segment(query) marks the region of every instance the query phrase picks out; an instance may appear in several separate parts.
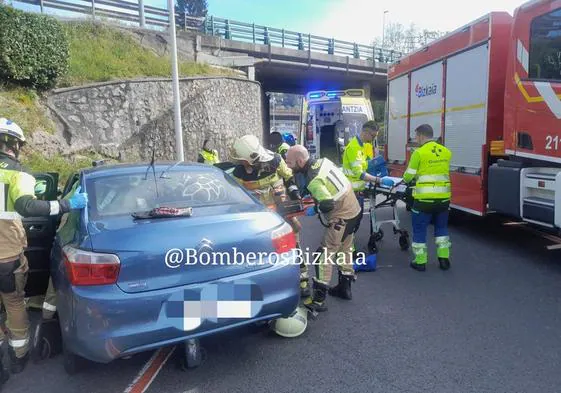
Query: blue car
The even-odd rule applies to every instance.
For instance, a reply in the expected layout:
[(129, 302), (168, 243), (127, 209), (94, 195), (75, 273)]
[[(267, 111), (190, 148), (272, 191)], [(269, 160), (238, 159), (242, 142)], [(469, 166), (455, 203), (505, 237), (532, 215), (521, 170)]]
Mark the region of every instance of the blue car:
[[(204, 164), (159, 162), (154, 164), (126, 164), (94, 167), (82, 170), (70, 177), (62, 196), (68, 196), (79, 186), (88, 193), (89, 205), (87, 209), (69, 213), (62, 217), (52, 243), (50, 273), (57, 292), (57, 310), (64, 350), (65, 364), (73, 365), (82, 358), (101, 363), (107, 363), (119, 358), (223, 331), (244, 325), (289, 316), (298, 305), (300, 294), (295, 238), (291, 228), (277, 213), (270, 211), (241, 187), (222, 169)], [(37, 286), (46, 273), (36, 265), (34, 280)], [(27, 222), (28, 234), (35, 224)]]

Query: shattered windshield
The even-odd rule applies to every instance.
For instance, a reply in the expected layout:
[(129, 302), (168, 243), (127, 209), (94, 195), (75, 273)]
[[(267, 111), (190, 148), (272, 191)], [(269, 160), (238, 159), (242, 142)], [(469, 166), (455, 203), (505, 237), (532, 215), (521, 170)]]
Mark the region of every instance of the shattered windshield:
[(156, 171), (155, 177), (151, 170), (147, 175), (143, 172), (133, 174), (109, 176), (93, 179), (88, 182), (87, 188), (90, 201), (90, 214), (95, 218), (118, 215), (129, 215), (133, 213), (149, 211), (157, 207), (202, 207), (231, 204), (253, 203), (252, 199), (238, 187), (230, 177), (224, 173), (198, 170), (176, 170), (167, 172), (162, 176), (162, 171)]

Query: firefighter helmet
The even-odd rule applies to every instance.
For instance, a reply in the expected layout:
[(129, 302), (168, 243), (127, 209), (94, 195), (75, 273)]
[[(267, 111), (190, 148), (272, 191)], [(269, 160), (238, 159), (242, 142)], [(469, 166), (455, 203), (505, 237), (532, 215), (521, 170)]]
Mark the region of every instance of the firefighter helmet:
[(308, 310), (303, 307), (297, 307), (294, 311), (289, 317), (285, 318), (279, 318), (272, 322), (272, 328), (279, 336), (290, 338), (297, 337), (304, 333), (307, 327), (307, 316)]
[(6, 135), (13, 138), (17, 139), (20, 143), (25, 143), (25, 137), (23, 132), (21, 128), (14, 122), (8, 119), (4, 118), (0, 118), (0, 136)]
[(253, 135), (246, 135), (236, 140), (232, 148), (231, 158), (237, 161), (245, 161), (252, 165), (259, 162), (266, 162), (270, 161), (274, 158), (274, 154), (270, 151), (264, 148), (257, 137)]

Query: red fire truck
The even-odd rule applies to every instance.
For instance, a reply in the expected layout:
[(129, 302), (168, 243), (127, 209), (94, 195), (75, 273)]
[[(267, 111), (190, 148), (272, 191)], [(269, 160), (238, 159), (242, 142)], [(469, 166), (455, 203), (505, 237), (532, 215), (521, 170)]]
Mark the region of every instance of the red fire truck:
[(431, 125), (440, 141), (452, 151), (451, 171), (452, 191), (452, 208), (482, 216), (492, 212), (558, 230), (561, 226), (561, 0), (537, 0), (520, 5), (512, 16), (505, 12), (494, 12), (472, 22), (410, 54), (391, 65), (388, 72), (387, 133), (386, 159), (397, 175), (402, 174), (412, 151), (415, 128), (422, 124)]

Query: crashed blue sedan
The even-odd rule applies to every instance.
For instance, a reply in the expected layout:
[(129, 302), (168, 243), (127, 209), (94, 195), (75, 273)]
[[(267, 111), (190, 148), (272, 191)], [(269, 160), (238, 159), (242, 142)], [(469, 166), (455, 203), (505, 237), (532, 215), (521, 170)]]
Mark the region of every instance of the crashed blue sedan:
[(204, 164), (159, 162), (150, 164), (129, 164), (92, 167), (75, 174), (65, 188), (67, 193), (79, 186), (89, 194), (88, 209), (69, 213), (63, 217), (55, 237), (51, 253), (51, 274), (57, 293), (57, 312), (63, 339), (65, 363), (71, 365), (81, 358), (104, 363), (136, 353), (212, 334), (243, 325), (289, 316), (297, 307), (299, 300), (299, 267), (296, 261), (295, 238), (291, 228), (277, 213), (269, 211), (221, 169)]

